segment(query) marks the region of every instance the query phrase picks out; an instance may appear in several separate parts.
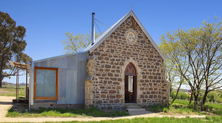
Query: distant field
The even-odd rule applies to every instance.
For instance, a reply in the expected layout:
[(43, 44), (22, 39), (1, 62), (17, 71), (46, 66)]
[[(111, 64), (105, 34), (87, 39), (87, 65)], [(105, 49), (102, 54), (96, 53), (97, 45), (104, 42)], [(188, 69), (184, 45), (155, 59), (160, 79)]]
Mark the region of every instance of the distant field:
[[(0, 90), (0, 96), (12, 96), (16, 97), (16, 86), (14, 85), (9, 84), (11, 85), (3, 85), (2, 89), (1, 87)], [(19, 89), (19, 97), (25, 97), (25, 86), (20, 86)]]

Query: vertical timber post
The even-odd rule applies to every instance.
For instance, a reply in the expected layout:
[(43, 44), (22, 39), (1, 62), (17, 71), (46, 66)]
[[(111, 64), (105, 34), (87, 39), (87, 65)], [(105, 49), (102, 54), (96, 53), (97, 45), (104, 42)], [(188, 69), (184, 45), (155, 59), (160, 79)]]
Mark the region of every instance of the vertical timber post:
[(17, 68), (16, 81), (16, 98), (18, 104), (19, 89), (19, 68)]
[(34, 61), (32, 61), (30, 67), (29, 65), (30, 69), (29, 67), (30, 73), (30, 77), (29, 81), (30, 79), (29, 84), (29, 91), (30, 89), (29, 94), (29, 111), (31, 111), (31, 105), (35, 104), (34, 103), (33, 98), (34, 89), (33, 91), (34, 87), (33, 88), (34, 80)]
[(25, 97), (26, 101), (27, 99), (28, 94), (27, 96), (28, 93), (27, 85), (28, 79), (28, 65), (27, 63), (26, 70), (26, 92)]

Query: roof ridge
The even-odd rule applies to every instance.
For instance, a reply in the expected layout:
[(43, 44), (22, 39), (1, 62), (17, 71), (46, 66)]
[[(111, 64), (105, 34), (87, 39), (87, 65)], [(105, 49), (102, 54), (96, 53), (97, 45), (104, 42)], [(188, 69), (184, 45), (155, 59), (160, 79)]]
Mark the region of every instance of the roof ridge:
[(96, 39), (93, 45), (89, 44), (90, 45), (83, 50), (84, 51), (88, 51), (89, 50), (94, 46), (95, 46), (96, 43), (102, 39), (105, 35), (109, 33), (109, 31), (111, 31), (114, 26), (115, 28), (115, 24), (116, 26), (123, 18), (124, 20), (124, 17), (128, 15), (131, 11), (126, 14), (120, 19), (106, 30), (106, 31), (102, 33), (103, 34), (96, 38)]
[(90, 53), (94, 51), (107, 37), (121, 25), (129, 16), (133, 16), (136, 21), (141, 28), (142, 30), (148, 38), (154, 47), (161, 56), (163, 59), (167, 59), (166, 58), (157, 46), (155, 42), (153, 40), (149, 34), (143, 26), (139, 20), (136, 16), (134, 12), (131, 9), (130, 12), (129, 12), (125, 15), (119, 20), (115, 23), (109, 28), (101, 35), (97, 38), (96, 39), (94, 44), (92, 46), (91, 44), (86, 48), (82, 51), (90, 51)]

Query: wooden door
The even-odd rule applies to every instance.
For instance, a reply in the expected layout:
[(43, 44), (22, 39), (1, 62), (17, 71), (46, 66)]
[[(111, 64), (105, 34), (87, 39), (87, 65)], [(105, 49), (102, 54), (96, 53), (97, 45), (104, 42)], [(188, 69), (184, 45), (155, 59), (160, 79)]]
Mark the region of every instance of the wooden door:
[(136, 78), (138, 77), (134, 76), (131, 76), (125, 75), (125, 103), (136, 103), (137, 87)]
[(136, 70), (133, 64), (131, 63), (129, 63), (126, 68), (125, 71), (125, 103), (136, 103), (137, 95), (137, 79)]

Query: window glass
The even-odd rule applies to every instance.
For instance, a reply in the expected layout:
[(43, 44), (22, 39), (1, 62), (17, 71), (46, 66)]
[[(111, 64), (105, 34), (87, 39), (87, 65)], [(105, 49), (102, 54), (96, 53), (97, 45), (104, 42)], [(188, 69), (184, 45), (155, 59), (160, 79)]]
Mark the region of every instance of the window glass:
[(56, 70), (51, 70), (37, 69), (36, 72), (36, 97), (55, 97), (56, 95)]

